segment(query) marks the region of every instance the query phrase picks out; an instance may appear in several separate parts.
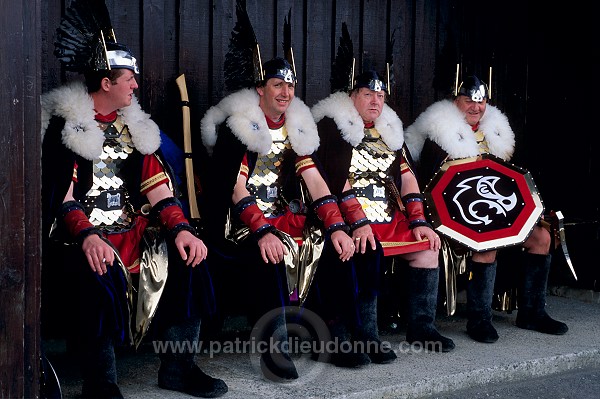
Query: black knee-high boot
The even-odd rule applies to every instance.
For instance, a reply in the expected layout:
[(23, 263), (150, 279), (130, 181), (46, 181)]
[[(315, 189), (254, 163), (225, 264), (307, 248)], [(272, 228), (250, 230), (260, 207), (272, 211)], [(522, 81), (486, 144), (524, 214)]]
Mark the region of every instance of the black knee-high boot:
[(492, 318), (492, 310), (491, 308), (493, 296), (497, 262), (485, 263), (475, 262), (469, 259), (467, 265), (470, 276), (467, 286), (467, 332), (470, 337), (476, 341), (486, 343), (493, 343), (497, 341), (499, 337), (491, 322)]
[(117, 375), (115, 354), (113, 340), (107, 337), (101, 337), (91, 340), (87, 340), (80, 349), (79, 354), (81, 358), (81, 362), (83, 374), (83, 378), (82, 397), (89, 398), (119, 399), (123, 397), (117, 385)]
[(545, 308), (547, 285), (551, 262), (551, 255), (544, 255), (523, 253), (524, 263), (522, 266), (522, 274), (520, 283), (517, 294), (518, 298), (518, 311), (516, 321), (516, 325), (521, 328), (527, 329), (549, 334), (562, 335), (568, 331), (568, 326), (564, 323), (553, 319), (546, 313)]
[(406, 339), (408, 343), (419, 343), (429, 350), (448, 352), (455, 348), (455, 344), (451, 339), (443, 336), (438, 332), (434, 324), (436, 315), (438, 287), (439, 281), (439, 269), (409, 267), (408, 278), (409, 289), (408, 308), (408, 323)]
[(391, 347), (387, 344), (382, 343), (379, 337), (377, 315), (377, 297), (373, 294), (359, 299), (359, 312), (361, 320), (361, 325), (357, 334), (361, 342), (364, 346), (364, 350), (368, 355), (370, 359), (373, 363), (383, 364), (392, 362), (398, 357)]
[(330, 355), (330, 360), (335, 366), (349, 368), (357, 368), (367, 365), (372, 362), (369, 356), (357, 347), (359, 345), (354, 340), (346, 324), (338, 319), (328, 323), (333, 345), (332, 349), (334, 351)]
[[(219, 397), (227, 392), (228, 388), (223, 380), (214, 378), (207, 375), (195, 364), (194, 359), (200, 331), (200, 318), (191, 318), (180, 324), (169, 327), (163, 333), (163, 341), (168, 349), (158, 355), (161, 361), (158, 376), (158, 385), (162, 388), (186, 393), (193, 396), (209, 398)], [(173, 346), (169, 348), (170, 342)]]
[[(297, 370), (289, 353), (288, 336), (285, 316), (282, 310), (268, 320), (261, 319), (261, 322), (254, 326), (260, 329), (257, 333), (259, 344), (264, 346), (267, 350), (261, 354), (260, 363), (263, 374), (267, 379), (277, 382), (283, 382), (297, 379), (299, 376)], [(267, 321), (265, 325), (261, 325), (263, 321)]]

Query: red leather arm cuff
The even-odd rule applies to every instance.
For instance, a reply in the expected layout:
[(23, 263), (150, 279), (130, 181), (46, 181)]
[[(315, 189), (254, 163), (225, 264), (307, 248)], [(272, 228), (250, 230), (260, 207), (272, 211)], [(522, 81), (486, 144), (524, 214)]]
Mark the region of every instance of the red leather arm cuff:
[(71, 236), (71, 237), (75, 238), (81, 243), (85, 238), (91, 234), (95, 234), (102, 236), (101, 231), (92, 224), (89, 220), (83, 209), (83, 206), (77, 201), (67, 201), (62, 204), (60, 210), (63, 223), (66, 229)]
[(365, 214), (361, 204), (356, 197), (354, 190), (349, 190), (342, 193), (342, 198), (339, 203), (339, 207), (342, 214), (349, 225), (352, 230), (370, 223)]
[(341, 229), (347, 231), (349, 230), (342, 216), (339, 208), (337, 204), (337, 198), (332, 195), (328, 195), (313, 202), (311, 206), (318, 217), (323, 223), (326, 231), (331, 232)]
[(235, 206), (234, 209), (240, 220), (249, 228), (252, 233), (260, 234), (264, 231), (265, 233), (271, 231), (272, 227), (267, 220), (263, 213), (257, 205), (255, 200), (252, 196), (248, 196), (239, 201)]
[(419, 226), (426, 226), (431, 227), (426, 218), (424, 212), (423, 196), (418, 193), (412, 193), (406, 195), (402, 197), (402, 201), (405, 207), (407, 215), (409, 222), (409, 228), (413, 228)]
[(169, 197), (160, 201), (153, 206), (152, 211), (155, 215), (157, 215), (162, 225), (164, 225), (172, 236), (175, 237), (180, 231), (185, 230), (191, 232), (192, 234), (196, 234), (195, 230), (189, 223), (181, 207), (181, 203), (174, 197)]
[(83, 231), (95, 227), (89, 220), (83, 211), (79, 209), (74, 209), (65, 214), (63, 219), (66, 227), (69, 233), (72, 237), (76, 237)]
[(189, 224), (189, 223), (182, 210), (178, 205), (172, 205), (162, 209), (159, 214), (160, 219), (162, 224), (169, 230), (174, 229), (178, 225), (182, 223)]

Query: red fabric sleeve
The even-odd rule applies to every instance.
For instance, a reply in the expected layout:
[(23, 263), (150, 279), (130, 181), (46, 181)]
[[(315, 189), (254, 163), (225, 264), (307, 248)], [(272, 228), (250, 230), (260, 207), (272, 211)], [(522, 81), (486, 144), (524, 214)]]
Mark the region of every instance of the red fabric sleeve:
[(307, 156), (298, 156), (296, 159), (295, 165), (296, 171), (296, 175), (299, 176), (306, 170), (316, 167), (312, 158), (313, 157)]
[(74, 164), (74, 166), (72, 180), (72, 181), (76, 183), (78, 182), (78, 178), (77, 174), (78, 170), (78, 165), (76, 161)]
[(164, 183), (168, 184), (169, 180), (162, 165), (154, 154), (151, 154), (144, 157), (142, 172), (142, 181), (140, 191), (142, 195), (145, 195), (154, 188)]
[(248, 162), (247, 153), (245, 153), (240, 168), (239, 174), (245, 176), (247, 180), (249, 176), (249, 169)]

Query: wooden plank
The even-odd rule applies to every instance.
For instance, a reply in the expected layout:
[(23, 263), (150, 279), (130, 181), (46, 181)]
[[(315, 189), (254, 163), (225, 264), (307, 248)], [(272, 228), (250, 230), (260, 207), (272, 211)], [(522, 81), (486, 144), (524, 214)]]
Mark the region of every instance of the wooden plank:
[(313, 105), (318, 101), (330, 94), (330, 88), (329, 81), (331, 70), (331, 64), (335, 56), (334, 46), (338, 39), (335, 35), (336, 30), (333, 24), (333, 19), (331, 13), (333, 0), (318, 2), (308, 2), (307, 6), (305, 62), (304, 100), (306, 104)]
[(0, 28), (4, 37), (11, 37), (10, 41), (5, 41), (6, 51), (2, 52), (2, 65), (3, 79), (0, 79), (0, 102), (5, 105), (1, 111), (5, 124), (3, 133), (0, 137), (0, 145), (5, 153), (4, 165), (0, 170), (0, 201), (3, 205), (0, 209), (0, 224), (4, 227), (0, 233), (0, 251), (2, 258), (0, 265), (0, 319), (3, 323), (0, 333), (0, 382), (0, 397), (24, 397), (25, 374), (24, 305), (25, 272), (23, 260), (23, 241), (24, 237), (23, 214), (24, 205), (23, 146), (24, 115), (23, 86), (21, 75), (24, 64), (24, 33), (21, 24), (24, 15), (23, 4), (19, 2), (10, 6), (3, 4), (5, 12), (0, 14)]
[(195, 0), (181, 0), (179, 6), (179, 29), (178, 33), (179, 65), (175, 78), (180, 74), (185, 74), (190, 102), (190, 110), (193, 129), (198, 126), (201, 117), (210, 105), (210, 93), (212, 89), (213, 75), (212, 54), (212, 47), (209, 39), (212, 34), (210, 30), (211, 24), (211, 13), (210, 0), (199, 1)]
[(412, 30), (412, 2), (399, 2), (391, 1), (390, 8), (390, 19), (389, 34), (394, 34), (393, 69), (393, 73), (395, 82), (392, 86), (392, 97), (390, 101), (391, 106), (395, 109), (406, 127), (413, 117), (410, 113), (412, 93), (412, 67), (413, 49), (411, 45), (413, 41)]
[(211, 105), (218, 103), (226, 94), (224, 80), (224, 62), (231, 36), (231, 33), (237, 21), (235, 8), (236, 0), (215, 2), (212, 17), (212, 37), (210, 37), (212, 48), (212, 56), (210, 61), (212, 62), (212, 80), (213, 82), (212, 89), (209, 94), (211, 97), (209, 103)]
[(342, 22), (347, 24), (349, 33), (353, 43), (353, 49), (356, 60), (356, 71), (360, 71), (360, 67), (362, 64), (362, 25), (361, 21), (362, 13), (362, 1), (360, 2), (349, 0), (335, 1), (335, 5), (334, 12), (335, 24), (332, 29), (335, 29), (335, 44), (332, 50), (333, 58), (334, 60), (341, 33)]
[(435, 54), (436, 59), (434, 77), (432, 88), (434, 91), (434, 102), (447, 97), (453, 93), (456, 82), (456, 64), (460, 62), (457, 39), (459, 35), (458, 31), (459, 27), (456, 23), (458, 19), (457, 10), (453, 0), (439, 0), (438, 23)]
[(276, 52), (277, 56), (284, 57), (283, 40), (283, 27), (285, 19), (291, 10), (292, 47), (294, 54), (294, 58), (296, 66), (296, 74), (299, 82), (296, 90), (295, 95), (302, 99), (304, 98), (304, 94), (305, 80), (304, 76), (305, 72), (305, 38), (304, 34), (305, 20), (304, 0), (285, 0), (277, 2), (276, 16), (275, 21), (276, 25), (275, 29), (276, 39)]
[(41, 5), (42, 9), (42, 13), (46, 18), (41, 19), (41, 34), (42, 42), (41, 47), (42, 77), (41, 81), (42, 85), (42, 92), (48, 91), (52, 88), (57, 87), (61, 81), (61, 68), (60, 63), (53, 54), (54, 48), (54, 43), (56, 28), (58, 27), (62, 13), (63, 5), (63, 0), (44, 0)]
[(21, 219), (25, 222), (23, 231), (10, 228), (12, 232), (19, 231), (20, 237), (17, 241), (21, 247), (25, 280), (24, 291), (24, 371), (24, 397), (39, 397), (40, 354), (41, 262), (41, 236), (35, 233), (41, 224), (41, 213), (39, 207), (30, 205), (41, 203), (40, 185), (41, 181), (41, 145), (40, 126), (41, 112), (39, 100), (41, 92), (41, 54), (38, 50), (41, 46), (41, 32), (40, 25), (41, 11), (40, 0), (30, 1), (25, 0), (23, 8), (23, 40), (22, 75), (17, 72), (18, 77), (22, 77), (23, 102), (23, 131), (16, 130), (15, 139), (23, 142), (23, 164), (21, 168), (23, 175), (23, 186), (24, 194), (23, 203), (9, 209), (17, 209), (19, 220), (16, 225), (21, 227)]
[(165, 72), (163, 66), (163, 62), (166, 56), (165, 39), (166, 30), (164, 17), (165, 7), (163, 0), (145, 0), (143, 4), (141, 13), (142, 17), (141, 23), (143, 27), (151, 27), (151, 29), (142, 29), (142, 47), (143, 61), (141, 67), (141, 84), (140, 91), (142, 99), (143, 108), (152, 114), (155, 121), (162, 126), (163, 114), (158, 111), (164, 102), (165, 78)]
[(362, 59), (361, 72), (367, 69), (373, 69), (383, 75), (385, 71), (386, 46), (388, 34), (388, 0), (365, 0), (364, 4), (362, 28)]
[(424, 0), (418, 0), (415, 2), (414, 39), (413, 43), (414, 55), (413, 86), (411, 108), (409, 113), (416, 118), (419, 114), (435, 100), (432, 88), (432, 83), (434, 78), (435, 64), (436, 30), (436, 2)]
[(0, 16), (0, 32), (11, 39), (3, 42), (2, 61), (0, 68), (3, 77), (0, 81), (0, 102), (5, 105), (0, 112), (4, 125), (4, 131), (0, 138), (0, 144), (5, 152), (4, 163), (0, 171), (0, 223), (3, 227), (0, 237), (0, 252), (2, 256), (0, 267), (0, 316), (2, 323), (0, 334), (0, 397), (34, 397), (38, 395), (37, 377), (39, 370), (39, 254), (39, 237), (35, 233), (40, 223), (39, 208), (31, 205), (40, 201), (39, 186), (39, 138), (40, 50), (41, 46), (40, 29), (40, 0), (35, 3), (22, 1), (7, 3), (0, 1), (0, 6), (4, 11)]
[[(261, 49), (261, 55), (263, 63), (276, 56), (281, 53), (281, 31), (278, 27), (277, 14), (277, 0), (265, 1), (258, 1), (247, 1), (247, 9), (249, 17), (256, 34), (257, 40)], [(281, 19), (281, 24), (284, 22)]]

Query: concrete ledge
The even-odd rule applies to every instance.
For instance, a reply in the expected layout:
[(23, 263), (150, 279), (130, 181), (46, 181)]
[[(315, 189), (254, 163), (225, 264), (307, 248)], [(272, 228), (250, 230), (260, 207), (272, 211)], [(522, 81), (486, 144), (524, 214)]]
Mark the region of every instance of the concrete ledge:
[(592, 290), (587, 290), (574, 288), (566, 286), (556, 286), (554, 287), (549, 287), (548, 292), (552, 295), (567, 298), (571, 298), (590, 303), (600, 304), (600, 293)]
[(483, 369), (476, 369), (452, 375), (444, 375), (426, 380), (373, 390), (369, 392), (358, 392), (354, 394), (340, 396), (336, 398), (363, 398), (367, 399), (384, 398), (416, 398), (455, 391), (493, 383), (524, 380), (531, 378), (545, 376), (584, 367), (593, 367), (600, 366), (600, 349), (580, 353), (556, 356), (548, 358), (531, 360), (526, 362)]
[[(520, 380), (563, 372), (582, 367), (600, 365), (600, 335), (596, 332), (600, 318), (600, 305), (582, 300), (549, 295), (547, 299), (547, 311), (551, 316), (568, 324), (569, 330), (564, 336), (554, 336), (521, 329), (513, 325), (518, 311), (512, 313), (494, 312), (494, 324), (500, 336), (499, 341), (493, 344), (485, 344), (472, 341), (466, 334), (466, 319), (460, 308), (455, 316), (438, 318), (437, 324), (441, 333), (452, 338), (456, 344), (455, 350), (449, 353), (433, 353), (407, 347), (404, 338), (405, 331), (381, 336), (397, 350), (398, 358), (394, 363), (382, 365), (373, 364), (357, 369), (343, 369), (311, 360), (305, 354), (295, 360), (301, 378), (290, 383), (280, 384), (265, 380), (256, 366), (257, 355), (248, 353), (216, 353), (211, 357), (205, 353), (197, 354), (197, 362), (207, 374), (221, 378), (229, 385), (229, 392), (222, 398), (231, 399), (275, 398), (287, 399), (322, 398), (419, 398), (491, 383)], [(118, 354), (119, 385), (126, 398), (137, 399), (181, 398), (187, 396), (180, 393), (162, 390), (157, 385), (158, 356), (147, 346), (140, 353)], [(65, 398), (75, 398), (80, 396), (81, 382), (76, 365), (61, 352), (48, 354), (60, 378)]]

